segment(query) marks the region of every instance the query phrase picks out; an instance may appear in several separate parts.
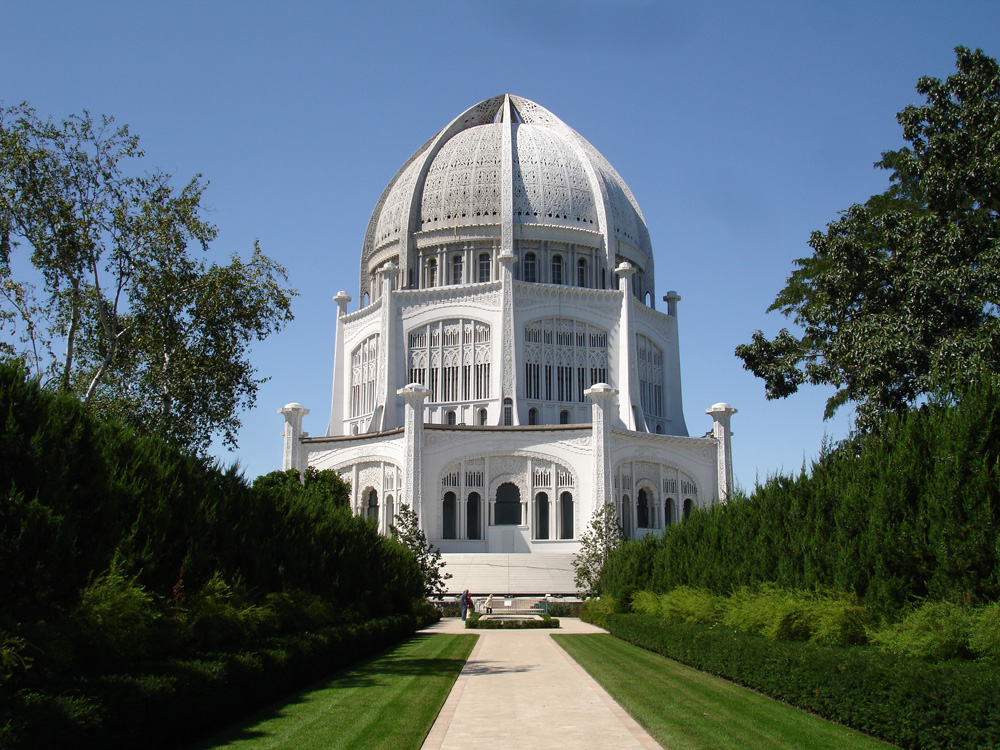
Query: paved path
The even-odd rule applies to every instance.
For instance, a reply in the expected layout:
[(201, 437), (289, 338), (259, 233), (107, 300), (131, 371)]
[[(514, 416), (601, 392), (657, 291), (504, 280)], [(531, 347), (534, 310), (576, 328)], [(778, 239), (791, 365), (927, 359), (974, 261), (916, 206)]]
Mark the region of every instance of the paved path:
[(551, 633), (598, 633), (606, 631), (571, 618), (562, 619), (560, 630), (466, 630), (459, 618), (447, 618), (420, 632), (475, 633), (480, 636), (421, 750), (467, 750), (471, 748), (501, 747), (505, 749), (555, 747), (571, 750), (596, 749), (659, 749), (659, 745), (551, 638)]

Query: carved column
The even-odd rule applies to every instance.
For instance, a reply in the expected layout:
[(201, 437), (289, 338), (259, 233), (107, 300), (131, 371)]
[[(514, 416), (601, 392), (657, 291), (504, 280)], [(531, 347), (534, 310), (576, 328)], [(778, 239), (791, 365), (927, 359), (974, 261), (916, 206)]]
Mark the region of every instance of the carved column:
[(619, 289), (622, 294), (620, 321), (620, 331), (618, 373), (620, 394), (618, 415), (621, 422), (627, 429), (638, 430), (646, 430), (645, 424), (636, 413), (637, 400), (635, 396), (638, 392), (638, 377), (636, 357), (634, 356), (635, 340), (632, 322), (633, 288), (633, 276), (637, 270), (631, 263), (623, 262), (614, 270), (619, 278)]
[(308, 434), (302, 431), (302, 421), (304, 416), (309, 414), (309, 410), (297, 403), (293, 402), (276, 411), (284, 416), (286, 422), (283, 433), (284, 439), (284, 445), (282, 465), (282, 470), (296, 469), (301, 473), (306, 469), (305, 460), (306, 456), (301, 444), (301, 438)]
[(422, 500), (422, 439), (424, 420), (424, 402), (430, 395), (430, 389), (417, 383), (412, 383), (395, 392), (404, 399), (404, 440), (403, 483), (396, 502), (401, 503), (405, 501), (418, 515), (420, 528), (426, 532)]
[(502, 317), (501, 346), (501, 364), (502, 368), (500, 402), (500, 424), (503, 424), (503, 400), (510, 397), (512, 404), (512, 425), (518, 425), (519, 421), (515, 363), (516, 359), (514, 321), (513, 276), (514, 255), (500, 255), (501, 267)]
[(618, 392), (608, 384), (598, 383), (585, 391), (585, 395), (591, 399), (592, 403), (593, 497), (593, 506), (595, 510), (603, 503), (613, 502), (611, 487), (612, 472), (610, 451), (611, 413), (614, 398)]
[(730, 426), (731, 416), (739, 411), (726, 403), (717, 403), (705, 412), (713, 418), (713, 428), (712, 433), (717, 442), (717, 469), (718, 497), (721, 502), (726, 502), (734, 489), (731, 447), (732, 432)]
[(395, 403), (390, 403), (390, 396), (395, 390), (396, 358), (396, 314), (395, 293), (398, 268), (390, 261), (379, 270), (381, 289), (380, 331), (379, 342), (376, 405), (370, 430), (379, 431), (393, 427), (396, 423), (396, 412)]
[(337, 302), (333, 383), (331, 415), (326, 434), (330, 436), (345, 434), (344, 426), (345, 400), (350, 398), (350, 389), (349, 384), (345, 384), (346, 372), (350, 366), (350, 356), (344, 336), (344, 326), (343, 319), (347, 312), (347, 306), (352, 298), (344, 291), (339, 291), (332, 301)]

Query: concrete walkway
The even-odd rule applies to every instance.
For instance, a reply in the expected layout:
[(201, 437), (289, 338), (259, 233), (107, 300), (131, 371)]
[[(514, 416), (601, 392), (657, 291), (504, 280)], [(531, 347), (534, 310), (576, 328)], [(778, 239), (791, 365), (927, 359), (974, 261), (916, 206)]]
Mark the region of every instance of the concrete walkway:
[(547, 746), (576, 750), (639, 749), (654, 750), (660, 747), (551, 637), (552, 633), (602, 633), (602, 629), (571, 618), (563, 618), (559, 630), (467, 630), (459, 618), (447, 618), (420, 632), (479, 634), (479, 639), (445, 703), (423, 746), (423, 750), (462, 750), (491, 747), (536, 749)]

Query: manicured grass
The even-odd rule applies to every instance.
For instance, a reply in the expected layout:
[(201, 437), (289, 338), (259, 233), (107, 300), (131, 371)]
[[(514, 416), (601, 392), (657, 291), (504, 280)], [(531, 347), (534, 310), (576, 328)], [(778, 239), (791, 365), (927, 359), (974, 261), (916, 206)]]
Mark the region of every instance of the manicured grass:
[(383, 748), (395, 750), (418, 749), (423, 742), (474, 645), (478, 635), (422, 634), (388, 651), (336, 674), (234, 726), (196, 747), (200, 750), (215, 748), (237, 748), (247, 750), (335, 750), (341, 748)]
[(870, 737), (770, 699), (722, 679), (698, 671), (608, 635), (575, 635), (553, 634), (553, 638), (662, 746), (674, 750), (787, 749), (834, 750), (855, 750), (892, 747)]

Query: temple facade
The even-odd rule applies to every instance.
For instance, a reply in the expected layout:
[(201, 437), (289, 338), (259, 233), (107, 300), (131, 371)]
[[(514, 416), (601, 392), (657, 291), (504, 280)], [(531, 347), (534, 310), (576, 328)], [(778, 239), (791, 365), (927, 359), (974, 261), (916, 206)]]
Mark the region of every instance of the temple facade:
[(428, 539), (447, 553), (574, 553), (596, 507), (613, 502), (626, 535), (636, 538), (681, 521), (692, 508), (726, 500), (732, 489), (730, 406), (722, 402), (707, 409), (707, 435), (689, 437), (682, 409), (678, 336), (678, 293), (668, 291), (657, 311), (653, 255), (647, 226), (634, 196), (616, 171), (590, 143), (541, 106), (510, 94), (481, 102), (460, 115), (420, 147), (388, 183), (372, 213), (362, 250), (357, 310), (347, 292), (338, 292), (332, 407), (326, 433), (315, 438), (302, 430), (306, 409), (295, 402), (278, 411), (285, 416), (283, 468), (334, 469), (350, 484), (352, 507), (386, 531), (401, 503), (415, 508)]

